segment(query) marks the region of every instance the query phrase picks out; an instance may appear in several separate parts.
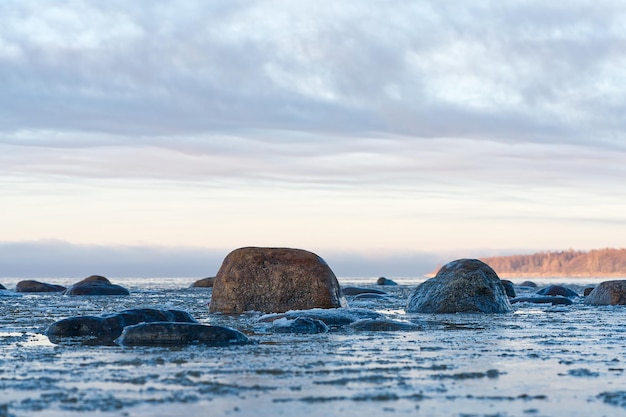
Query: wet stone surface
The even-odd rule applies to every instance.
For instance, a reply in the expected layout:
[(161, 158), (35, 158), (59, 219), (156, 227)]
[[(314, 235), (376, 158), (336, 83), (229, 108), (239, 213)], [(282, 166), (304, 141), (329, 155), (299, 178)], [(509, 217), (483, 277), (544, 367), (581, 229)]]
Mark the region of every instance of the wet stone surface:
[[(272, 331), (272, 323), (258, 320), (260, 313), (246, 313), (234, 316), (210, 314), (207, 307), (211, 290), (189, 288), (190, 280), (123, 280), (132, 295), (123, 297), (71, 297), (54, 294), (28, 294), (0, 299), (0, 416), (82, 416), (89, 412), (104, 416), (234, 415), (239, 416), (305, 415), (310, 416), (358, 415), (483, 416), (626, 416), (626, 306), (588, 306), (580, 299), (569, 305), (518, 303), (510, 314), (405, 314), (404, 306), (416, 283), (386, 287), (387, 300), (347, 298), (351, 307), (369, 309), (394, 322), (414, 323), (417, 331), (365, 331), (339, 325), (322, 334), (280, 333)], [(237, 346), (140, 347), (52, 345), (44, 334), (52, 322), (71, 316), (106, 314), (132, 308), (185, 309), (202, 324), (226, 326), (238, 329), (256, 343)], [(515, 289), (522, 295), (530, 295), (535, 289)], [(581, 294), (583, 284), (575, 288)]]

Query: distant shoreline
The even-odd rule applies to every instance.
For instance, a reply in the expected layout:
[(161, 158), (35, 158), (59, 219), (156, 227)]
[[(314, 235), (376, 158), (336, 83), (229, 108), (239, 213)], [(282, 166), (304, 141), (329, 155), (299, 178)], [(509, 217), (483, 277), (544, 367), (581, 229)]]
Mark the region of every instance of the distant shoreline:
[(621, 278), (626, 279), (626, 273), (604, 274), (601, 275), (597, 274), (587, 274), (583, 273), (575, 274), (565, 274), (551, 273), (547, 274), (539, 273), (498, 273), (499, 278), (531, 278), (540, 279), (559, 278), (563, 278), (598, 279), (610, 279)]

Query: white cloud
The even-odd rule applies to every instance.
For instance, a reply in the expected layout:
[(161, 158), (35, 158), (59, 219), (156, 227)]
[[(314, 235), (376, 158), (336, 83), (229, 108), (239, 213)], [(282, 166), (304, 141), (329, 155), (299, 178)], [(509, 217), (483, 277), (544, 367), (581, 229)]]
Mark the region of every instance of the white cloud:
[[(586, 246), (588, 242), (624, 243), (621, 231), (626, 204), (620, 192), (624, 176), (626, 83), (623, 75), (626, 10), (618, 1), (578, 1), (556, 4), (534, 1), (452, 3), (430, 2), (345, 1), (322, 5), (314, 1), (111, 1), (103, 3), (73, 0), (58, 4), (31, 0), (0, 2), (0, 195), (7, 202), (0, 226), (7, 240), (53, 237), (84, 243), (148, 243), (235, 246), (250, 244), (293, 244), (298, 246), (379, 248), (514, 247)], [(219, 235), (219, 244), (207, 239), (206, 234)]]
[(424, 136), (473, 136), (497, 140), (575, 142), (594, 140), (620, 144), (610, 137), (624, 127), (621, 117), (625, 93), (621, 74), (626, 11), (616, 2), (577, 2), (560, 5), (526, 2), (464, 4), (363, 2), (343, 2), (323, 7), (313, 1), (209, 2), (185, 2), (185, 6), (172, 2), (65, 2), (63, 9), (52, 3), (6, 1), (0, 19), (0, 49), (7, 58), (0, 62), (5, 104), (12, 104), (1, 129), (8, 133), (40, 129), (110, 132), (146, 136), (207, 131), (213, 133), (225, 128), (286, 129), (309, 132), (341, 131), (356, 134), (373, 131)]

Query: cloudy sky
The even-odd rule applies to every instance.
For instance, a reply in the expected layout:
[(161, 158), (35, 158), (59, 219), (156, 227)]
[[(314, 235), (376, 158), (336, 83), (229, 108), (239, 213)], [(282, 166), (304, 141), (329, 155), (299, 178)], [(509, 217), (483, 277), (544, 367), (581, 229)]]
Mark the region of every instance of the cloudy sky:
[(287, 246), (311, 250), (324, 257), (339, 276), (419, 276), (448, 258), (551, 250), (626, 247), (626, 4), (617, 0), (555, 2), (535, 1), (360, 1), (321, 2), (317, 0), (237, 1), (76, 1), (2, 0), (0, 10), (0, 276), (144, 275), (203, 276), (213, 275), (227, 252), (241, 246)]

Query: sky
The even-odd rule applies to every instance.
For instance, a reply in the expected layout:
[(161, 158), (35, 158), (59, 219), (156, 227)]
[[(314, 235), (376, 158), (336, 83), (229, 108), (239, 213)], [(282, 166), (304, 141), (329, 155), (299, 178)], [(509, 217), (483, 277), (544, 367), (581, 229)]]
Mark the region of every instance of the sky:
[(293, 247), (309, 250), (323, 257), (338, 276), (420, 276), (453, 259), (552, 250), (626, 247), (626, 5), (621, 1), (422, 1), (344, 0), (340, 2), (299, 0), (78, 1), (4, 0), (0, 3), (0, 277), (109, 276), (212, 276), (230, 251), (243, 246)]

